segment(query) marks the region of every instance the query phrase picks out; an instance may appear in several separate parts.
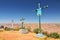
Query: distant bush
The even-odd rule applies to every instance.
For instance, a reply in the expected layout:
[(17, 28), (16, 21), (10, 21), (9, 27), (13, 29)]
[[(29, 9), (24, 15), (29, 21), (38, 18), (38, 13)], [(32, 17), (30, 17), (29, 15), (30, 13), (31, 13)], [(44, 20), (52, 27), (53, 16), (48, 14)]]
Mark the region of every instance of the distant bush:
[(32, 31), (37, 34), (38, 32), (39, 34), (40, 29), (38, 28), (36, 28)]
[(24, 29), (25, 29), (24, 25), (22, 28), (22, 26), (19, 28)]
[(4, 29), (7, 31), (9, 31), (13, 29), (11, 28), (5, 27)]
[(0, 27), (0, 32), (3, 32), (4, 30), (4, 26), (2, 24)]
[(31, 32), (31, 27), (29, 25), (26, 29), (30, 32)]
[(50, 36), (50, 37), (55, 38), (59, 38), (59, 34), (54, 32), (55, 33), (51, 33)]
[(15, 28), (12, 30), (17, 31), (18, 31), (22, 28)]
[(4, 28), (3, 24), (2, 26), (1, 24), (0, 28)]

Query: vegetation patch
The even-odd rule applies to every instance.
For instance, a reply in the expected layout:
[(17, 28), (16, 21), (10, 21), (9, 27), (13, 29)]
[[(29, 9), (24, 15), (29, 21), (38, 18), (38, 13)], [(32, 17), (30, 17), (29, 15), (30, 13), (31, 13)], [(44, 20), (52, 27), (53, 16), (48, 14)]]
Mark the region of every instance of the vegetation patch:
[(38, 28), (36, 28), (32, 31), (37, 34), (38, 32), (39, 34), (40, 29)]
[(26, 29), (30, 32), (31, 32), (31, 27), (29, 25)]
[(15, 31), (18, 31), (22, 28), (14, 28), (16, 29), (12, 29)]
[(9, 31), (14, 29), (6, 27), (5, 28), (4, 27), (5, 31)]
[(51, 32), (50, 37), (55, 38), (59, 38), (59, 34), (55, 32), (53, 33), (52, 34)]

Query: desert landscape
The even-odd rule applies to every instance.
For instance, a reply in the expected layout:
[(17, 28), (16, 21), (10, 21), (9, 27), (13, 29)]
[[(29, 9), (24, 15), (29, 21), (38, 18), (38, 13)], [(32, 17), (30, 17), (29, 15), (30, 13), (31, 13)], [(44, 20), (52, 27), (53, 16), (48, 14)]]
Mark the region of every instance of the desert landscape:
[(60, 40), (60, 6), (59, 3), (60, 5), (60, 0), (0, 0), (0, 40)]
[[(43, 40), (45, 39), (42, 39), (35, 36), (37, 35), (33, 32), (30, 32), (26, 34), (22, 34), (18, 31), (2, 31), (4, 32), (0, 32), (0, 40)], [(60, 34), (60, 25), (59, 24), (55, 24), (51, 23), (52, 24), (42, 24), (41, 26), (44, 31), (49, 33), (56, 32)], [(38, 24), (36, 23), (32, 23), (34, 24), (30, 23), (28, 24), (24, 24), (24, 25), (26, 28), (30, 26), (31, 27), (31, 31), (32, 30), (38, 27)], [(45, 40), (55, 40), (60, 40), (59, 38), (57, 39), (48, 37), (47, 36)], [(18, 24), (14, 24), (14, 26), (13, 24), (14, 28), (18, 28), (22, 26)], [(3, 24), (5, 28), (5, 26), (8, 27), (6, 26), (11, 27), (11, 24)]]

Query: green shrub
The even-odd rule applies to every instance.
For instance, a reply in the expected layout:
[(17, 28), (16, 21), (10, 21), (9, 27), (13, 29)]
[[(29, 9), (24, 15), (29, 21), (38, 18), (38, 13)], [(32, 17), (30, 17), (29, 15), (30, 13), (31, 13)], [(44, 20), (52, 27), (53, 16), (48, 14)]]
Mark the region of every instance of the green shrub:
[(14, 28), (16, 29), (12, 29), (15, 31), (18, 31), (22, 28)]
[(59, 38), (59, 34), (57, 33), (52, 33), (51, 32), (50, 37), (56, 38)]
[(5, 27), (5, 30), (7, 31), (14, 30), (12, 28)]
[(1, 24), (0, 28), (4, 28), (3, 24), (2, 26)]
[(60, 39), (60, 35), (59, 33), (59, 37)]
[(20, 29), (25, 29), (25, 27), (20, 27)]
[(30, 32), (31, 32), (31, 27), (29, 25), (26, 29)]
[(36, 28), (32, 31), (37, 34), (38, 32), (39, 34), (40, 29), (38, 28)]
[(48, 37), (51, 36), (46, 32), (41, 32)]

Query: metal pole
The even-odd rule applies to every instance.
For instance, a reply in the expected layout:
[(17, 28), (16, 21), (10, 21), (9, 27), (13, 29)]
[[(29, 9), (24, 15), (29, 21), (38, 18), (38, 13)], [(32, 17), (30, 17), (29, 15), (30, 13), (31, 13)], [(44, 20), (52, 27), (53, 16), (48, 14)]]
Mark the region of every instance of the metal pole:
[(12, 27), (13, 29), (13, 24), (14, 20), (12, 20)]
[(39, 14), (39, 31), (40, 29), (39, 33), (41, 33), (41, 16)]
[(24, 29), (24, 20), (26, 19), (23, 18), (19, 20), (22, 21), (21, 26), (22, 29)]
[(24, 27), (23, 28), (24, 22), (22, 22), (22, 30)]

